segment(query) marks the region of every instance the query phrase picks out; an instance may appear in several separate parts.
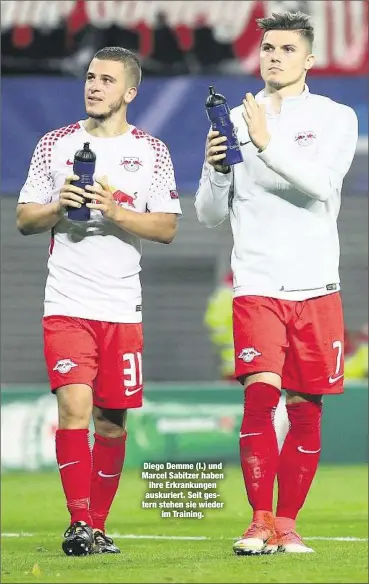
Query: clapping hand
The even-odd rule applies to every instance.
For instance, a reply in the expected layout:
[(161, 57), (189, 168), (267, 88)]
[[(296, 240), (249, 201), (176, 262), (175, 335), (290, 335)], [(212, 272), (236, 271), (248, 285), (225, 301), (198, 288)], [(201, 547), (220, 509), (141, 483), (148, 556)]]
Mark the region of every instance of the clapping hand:
[(267, 129), (265, 105), (257, 103), (254, 97), (251, 93), (247, 93), (243, 103), (244, 109), (243, 116), (247, 125), (250, 138), (256, 148), (261, 151), (267, 147), (271, 137)]

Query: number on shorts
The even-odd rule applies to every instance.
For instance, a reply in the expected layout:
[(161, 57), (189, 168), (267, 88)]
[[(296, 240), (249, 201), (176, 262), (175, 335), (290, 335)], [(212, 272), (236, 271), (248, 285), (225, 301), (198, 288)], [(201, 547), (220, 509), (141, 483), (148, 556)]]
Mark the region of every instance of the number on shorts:
[(125, 363), (128, 362), (128, 367), (123, 368), (124, 380), (124, 387), (134, 387), (141, 386), (143, 381), (142, 368), (142, 355), (140, 351), (136, 353), (127, 353), (123, 354), (122, 358)]
[(338, 340), (332, 343), (333, 349), (337, 349), (336, 367), (335, 372), (336, 376), (340, 371), (341, 366), (342, 350), (342, 342)]

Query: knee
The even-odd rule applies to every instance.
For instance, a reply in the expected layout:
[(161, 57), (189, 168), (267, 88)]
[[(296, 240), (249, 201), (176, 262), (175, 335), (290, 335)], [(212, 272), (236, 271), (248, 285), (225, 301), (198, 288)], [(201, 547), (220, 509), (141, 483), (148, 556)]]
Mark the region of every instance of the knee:
[(66, 386), (58, 389), (56, 393), (58, 402), (58, 407), (59, 429), (87, 429), (89, 426), (92, 410), (92, 391), (90, 387), (86, 386), (79, 386)]
[(269, 385), (281, 391), (281, 378), (278, 374), (271, 372), (259, 372), (261, 373), (256, 373), (245, 376), (244, 382), (245, 390), (247, 390), (249, 386), (256, 384), (264, 384)]
[(320, 432), (322, 413), (322, 401), (321, 396), (311, 396), (295, 395), (286, 396), (286, 407), (291, 433), (295, 432), (308, 434), (311, 433)]
[(124, 435), (125, 431), (125, 427), (122, 427), (102, 418), (98, 419), (99, 418), (94, 418), (94, 422), (95, 432), (101, 436), (107, 438), (118, 438)]
[(93, 415), (95, 430), (96, 433), (106, 438), (118, 438), (124, 435), (126, 427), (127, 410), (107, 410), (95, 407), (93, 408)]
[(63, 406), (63, 408), (59, 409), (59, 429), (86, 429), (89, 427), (90, 419), (90, 411), (88, 415), (86, 412), (76, 411), (73, 407)]
[(280, 391), (277, 385), (269, 382), (262, 378), (259, 380), (245, 384), (245, 395), (244, 406), (245, 412), (258, 411), (264, 411), (269, 412), (277, 407), (280, 397)]
[(286, 405), (290, 405), (307, 402), (308, 403), (312, 403), (318, 405), (322, 405), (322, 395), (314, 395), (298, 392), (287, 390), (286, 393)]

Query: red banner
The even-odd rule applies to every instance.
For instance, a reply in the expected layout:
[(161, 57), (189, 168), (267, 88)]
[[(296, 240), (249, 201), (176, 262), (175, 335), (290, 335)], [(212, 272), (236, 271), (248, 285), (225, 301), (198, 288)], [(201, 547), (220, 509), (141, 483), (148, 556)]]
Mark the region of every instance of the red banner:
[(109, 29), (112, 25), (139, 33), (140, 55), (148, 57), (153, 50), (153, 34), (159, 18), (164, 20), (174, 31), (182, 51), (187, 52), (193, 48), (193, 31), (199, 26), (206, 26), (212, 29), (215, 41), (219, 43), (231, 44), (234, 56), (239, 61), (241, 70), (250, 73), (257, 72), (260, 34), (255, 24), (255, 18), (269, 15), (273, 12), (303, 10), (311, 14), (315, 29), (315, 46), (316, 64), (313, 73), (317, 74), (366, 75), (368, 65), (368, 0), (293, 0), (279, 1), (257, 0), (235, 1), (180, 1), (64, 0), (29, 0), (15, 1), (7, 0), (1, 3), (1, 25), (2, 33), (11, 31), (13, 47), (26, 50), (32, 45), (34, 29), (49, 31), (64, 25), (69, 36), (75, 34), (90, 25), (100, 29)]

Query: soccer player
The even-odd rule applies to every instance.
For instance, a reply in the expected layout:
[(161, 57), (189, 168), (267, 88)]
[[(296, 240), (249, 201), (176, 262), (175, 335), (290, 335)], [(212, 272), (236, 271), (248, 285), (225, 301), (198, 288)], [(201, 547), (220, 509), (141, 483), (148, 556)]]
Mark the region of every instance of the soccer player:
[[(39, 140), (33, 155), (27, 179), (21, 191), (17, 208), (17, 227), (23, 235), (52, 231), (45, 296), (43, 324), (45, 358), (52, 391), (57, 397), (59, 421), (56, 437), (56, 456), (70, 517), (70, 525), (65, 533), (62, 548), (67, 555), (86, 555), (90, 553), (119, 553), (119, 549), (105, 533), (105, 522), (117, 490), (125, 459), (127, 409), (142, 407), (142, 357), (143, 345), (140, 273), (141, 238), (167, 244), (173, 240), (177, 227), (177, 217), (181, 212), (170, 153), (164, 143), (127, 123), (127, 107), (136, 97), (141, 79), (140, 63), (134, 53), (119, 47), (107, 47), (98, 51), (90, 63), (86, 77), (84, 94), (87, 119), (47, 133)], [(82, 189), (72, 184), (78, 177), (70, 173), (74, 155), (87, 141), (96, 155), (95, 183)], [(79, 208), (85, 200), (92, 216), (87, 222), (69, 220), (66, 212), (70, 207)], [(92, 457), (88, 437), (91, 414), (95, 430)]]
[[(262, 33), (260, 52), (260, 71), (266, 87), (255, 96), (247, 93), (241, 105), (232, 110), (231, 115), (241, 145), (244, 161), (230, 168), (221, 163), (225, 155), (224, 138), (211, 130), (208, 135), (205, 161), (195, 203), (199, 221), (209, 227), (216, 227), (229, 213), (233, 235), (232, 268), (234, 275), (233, 315), (236, 377), (245, 387), (244, 414), (240, 432), (240, 457), (246, 491), (253, 514), (251, 525), (234, 545), (235, 553), (248, 555), (280, 551), (301, 553), (311, 552), (296, 531), (296, 518), (304, 503), (316, 472), (321, 450), (322, 395), (343, 393), (343, 354), (344, 332), (339, 280), (339, 244), (337, 226), (343, 180), (353, 160), (358, 136), (357, 118), (353, 110), (326, 97), (310, 93), (304, 79), (314, 63), (312, 51), (314, 31), (308, 16), (302, 13), (279, 13), (257, 21)], [(288, 391), (286, 399), (290, 428), (279, 456), (273, 418), (282, 388)], [(278, 501), (273, 514), (273, 487), (276, 476), (278, 483)]]

